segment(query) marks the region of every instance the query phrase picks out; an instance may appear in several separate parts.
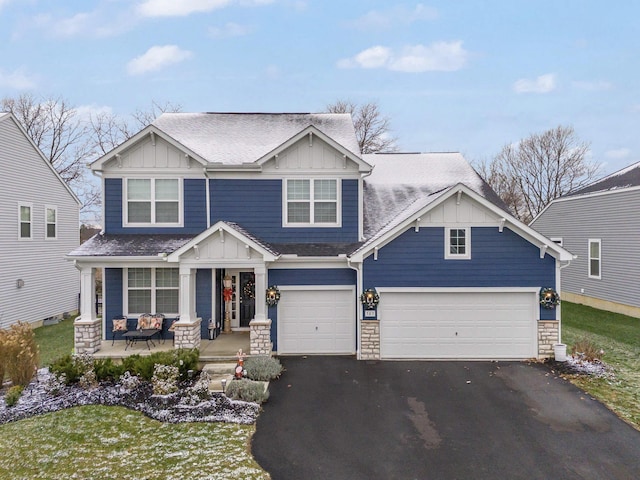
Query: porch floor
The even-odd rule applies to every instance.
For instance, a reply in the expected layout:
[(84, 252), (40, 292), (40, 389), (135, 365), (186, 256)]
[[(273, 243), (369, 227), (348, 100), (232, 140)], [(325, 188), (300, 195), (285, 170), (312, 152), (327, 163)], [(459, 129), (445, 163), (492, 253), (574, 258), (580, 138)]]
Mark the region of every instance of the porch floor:
[[(248, 331), (235, 331), (228, 334), (221, 334), (214, 340), (202, 339), (200, 347), (200, 363), (215, 362), (228, 362), (237, 360), (236, 354), (240, 348), (247, 354), (250, 350), (250, 335)], [(151, 345), (149, 350), (144, 340), (137, 342), (130, 346), (125, 350), (126, 344), (124, 340), (115, 340), (113, 347), (110, 340), (103, 340), (100, 350), (93, 355), (94, 358), (111, 358), (115, 360), (124, 358), (134, 354), (145, 355), (160, 351), (168, 351), (174, 349), (173, 341), (170, 339), (164, 340), (153, 339), (155, 346)]]

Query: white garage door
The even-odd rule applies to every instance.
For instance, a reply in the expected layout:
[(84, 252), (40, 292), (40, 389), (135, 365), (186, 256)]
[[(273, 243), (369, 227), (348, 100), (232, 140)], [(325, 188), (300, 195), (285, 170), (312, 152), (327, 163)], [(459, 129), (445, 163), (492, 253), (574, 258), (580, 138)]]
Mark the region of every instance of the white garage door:
[(280, 300), (278, 304), (278, 344), (277, 349), (279, 354), (351, 354), (355, 352), (355, 291), (353, 287), (336, 288), (324, 290), (317, 290), (322, 287), (307, 287), (314, 290), (298, 289), (289, 289), (283, 286)]
[(536, 292), (381, 292), (379, 310), (381, 344), (381, 357), (389, 359), (395, 358), (510, 359), (537, 357), (537, 336), (536, 321), (538, 308)]

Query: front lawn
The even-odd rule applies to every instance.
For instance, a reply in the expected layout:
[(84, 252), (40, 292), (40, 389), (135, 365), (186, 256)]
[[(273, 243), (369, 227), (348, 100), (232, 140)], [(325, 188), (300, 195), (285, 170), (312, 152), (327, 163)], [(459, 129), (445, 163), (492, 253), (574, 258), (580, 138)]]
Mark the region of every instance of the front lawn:
[(84, 406), (48, 414), (0, 426), (0, 478), (25, 479), (193, 479), (268, 479), (269, 475), (260, 468), (249, 453), (249, 443), (255, 429), (255, 425), (242, 425), (223, 423), (197, 423), (167, 424), (150, 419), (139, 413), (120, 407)]
[(34, 330), (36, 343), (39, 345), (40, 361), (41, 367), (50, 365), (56, 359), (62, 357), (71, 353), (74, 347), (74, 322), (75, 316), (62, 321), (57, 324), (40, 327)]
[(577, 376), (569, 379), (576, 385), (606, 405), (620, 417), (640, 430), (640, 319), (567, 302), (562, 302), (562, 340), (567, 346), (568, 354), (575, 342), (586, 337), (605, 352), (603, 361), (614, 368), (615, 379), (596, 378), (587, 376)]

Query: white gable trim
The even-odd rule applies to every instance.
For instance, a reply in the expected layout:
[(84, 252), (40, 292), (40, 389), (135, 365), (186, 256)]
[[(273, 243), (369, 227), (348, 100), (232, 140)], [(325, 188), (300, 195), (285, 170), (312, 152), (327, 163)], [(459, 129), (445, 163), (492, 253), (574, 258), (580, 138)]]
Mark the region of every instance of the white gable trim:
[(263, 258), (264, 262), (272, 262), (278, 259), (278, 256), (269, 251), (255, 241), (235, 229), (223, 221), (219, 221), (214, 225), (200, 234), (196, 237), (180, 248), (166, 257), (167, 262), (180, 262), (180, 257), (190, 250), (197, 251), (200, 244), (214, 235), (221, 235), (223, 239), (227, 234), (239, 242), (243, 243), (248, 247), (258, 252)]
[(32, 139), (20, 123), (12, 113), (8, 112), (0, 117), (0, 122), (11, 119), (39, 156), (45, 163), (59, 181), (65, 188), (76, 202), (78, 205), (82, 206), (82, 203), (70, 187), (62, 178)]
[(415, 228), (416, 219), (426, 214), (453, 196), (465, 195), (495, 214), (500, 219), (496, 224), (496, 228), (501, 230), (506, 225), (517, 234), (540, 248), (546, 247), (546, 252), (558, 260), (563, 261), (569, 261), (574, 259), (573, 254), (558, 245), (487, 200), (463, 184), (459, 183), (440, 193), (436, 199), (373, 241), (363, 246), (351, 256), (351, 262), (361, 263), (365, 258), (392, 241), (410, 228)]
[(90, 164), (90, 168), (95, 171), (102, 171), (106, 163), (112, 160), (125, 151), (129, 149), (142, 140), (151, 137), (153, 143), (155, 144), (157, 136), (199, 163), (203, 166), (207, 166), (208, 162), (198, 154), (181, 144), (172, 137), (165, 133), (154, 125), (150, 125), (145, 128), (112, 150)]

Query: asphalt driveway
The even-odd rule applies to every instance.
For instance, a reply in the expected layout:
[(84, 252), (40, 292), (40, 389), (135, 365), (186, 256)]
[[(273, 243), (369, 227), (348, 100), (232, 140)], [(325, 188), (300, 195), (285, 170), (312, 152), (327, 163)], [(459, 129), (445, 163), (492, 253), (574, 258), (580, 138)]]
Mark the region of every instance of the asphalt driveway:
[(545, 366), (515, 362), (372, 362), (342, 357), (286, 357), (281, 360), (286, 369), (282, 378), (270, 384), (271, 396), (258, 420), (252, 447), (253, 456), (276, 480), (291, 479), (351, 479), (563, 479), (640, 479), (640, 433), (620, 420), (603, 406), (567, 382), (554, 376)]

